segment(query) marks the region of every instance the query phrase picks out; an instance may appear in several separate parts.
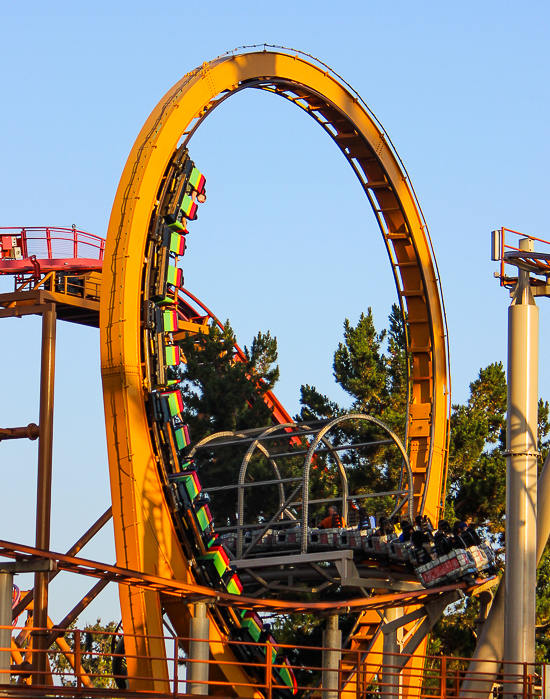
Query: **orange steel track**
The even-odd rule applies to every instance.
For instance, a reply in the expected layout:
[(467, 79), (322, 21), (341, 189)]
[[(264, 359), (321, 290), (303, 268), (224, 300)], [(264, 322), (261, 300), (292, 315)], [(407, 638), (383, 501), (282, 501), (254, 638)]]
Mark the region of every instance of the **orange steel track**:
[[(326, 611), (343, 612), (370, 610), (380, 610), (397, 607), (426, 604), (442, 595), (458, 590), (470, 593), (475, 591), (476, 586), (468, 586), (465, 581), (441, 587), (381, 595), (321, 602), (301, 602), (289, 600), (261, 599), (224, 593), (205, 586), (175, 580), (171, 580), (87, 559), (35, 548), (16, 543), (0, 540), (0, 555), (18, 560), (27, 560), (32, 557), (57, 561), (57, 569), (104, 580), (133, 588), (152, 591), (183, 600), (187, 604), (199, 601), (225, 606), (236, 607), (281, 614), (302, 614)], [(492, 585), (493, 580), (484, 580), (481, 587)]]
[[(147, 233), (163, 174), (182, 136), (185, 144), (212, 110), (236, 92), (246, 88), (262, 89), (287, 99), (313, 117), (339, 147), (358, 178), (373, 209), (384, 238), (402, 306), (407, 315), (407, 346), (411, 364), (409, 410), (407, 423), (410, 458), (414, 476), (415, 510), (436, 519), (441, 505), (446, 462), (450, 390), (445, 322), (436, 266), (427, 229), (409, 179), (386, 133), (356, 93), (327, 67), (295, 53), (266, 49), (222, 56), (188, 73), (162, 98), (145, 123), (131, 151), (116, 194), (109, 225), (103, 270), (100, 312), (101, 360), (117, 560), (118, 566), (193, 586), (192, 570), (180, 546), (164, 496), (155, 453), (150, 437), (145, 406), (147, 384), (140, 344), (140, 308)], [(134, 689), (160, 690), (168, 674), (161, 641), (163, 612), (167, 613), (178, 635), (186, 636), (193, 609), (185, 603), (164, 605), (158, 592), (124, 585), (119, 587), (125, 632), (150, 639), (127, 648), (130, 675), (144, 677)], [(220, 642), (225, 633), (213, 609), (210, 615), (211, 653), (217, 661), (232, 660)], [(220, 666), (239, 696), (250, 696), (245, 673), (232, 665)], [(146, 656), (151, 659), (136, 672), (131, 666), (131, 656)]]

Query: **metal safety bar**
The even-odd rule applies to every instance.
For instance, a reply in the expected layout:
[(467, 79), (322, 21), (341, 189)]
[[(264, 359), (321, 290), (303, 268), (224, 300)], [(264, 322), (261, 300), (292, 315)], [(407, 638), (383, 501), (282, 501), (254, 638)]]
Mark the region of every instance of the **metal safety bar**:
[(101, 280), (99, 274), (95, 279), (90, 278), (90, 274), (74, 272), (67, 274), (59, 275), (59, 272), (49, 271), (37, 283), (34, 275), (30, 274), (15, 274), (15, 290), (21, 292), (25, 290), (36, 290), (41, 289), (87, 300), (93, 300), (98, 301), (100, 297), (101, 287)]
[[(487, 686), (494, 697), (509, 699), (513, 696), (531, 699), (546, 697), (550, 679), (550, 665), (539, 664), (493, 662), (494, 669), (474, 674), (483, 688), (461, 693), (462, 683), (468, 669), (469, 659), (449, 656), (415, 656), (402, 653), (369, 653), (366, 659), (360, 649), (281, 645), (272, 639), (261, 643), (250, 641), (216, 641), (217, 647), (223, 648), (217, 659), (192, 657), (192, 644), (210, 643), (206, 640), (180, 636), (150, 637), (89, 629), (59, 630), (58, 641), (42, 652), (47, 655), (50, 671), (46, 685), (32, 684), (36, 674), (27, 658), (38, 650), (32, 647), (32, 638), (27, 627), (15, 627), (10, 648), (0, 647), (0, 653), (11, 652), (12, 662), (9, 672), (10, 696), (104, 696), (112, 698), (142, 696), (168, 697), (201, 695), (234, 696), (234, 687), (248, 687), (270, 699), (310, 696), (320, 699), (339, 699), (343, 696), (364, 699), (369, 696), (399, 698), (403, 686), (418, 686), (418, 699), (480, 699), (487, 696)], [(157, 662), (166, 668), (161, 678), (155, 680), (155, 689), (146, 685), (152, 681), (141, 675), (138, 668), (142, 662)], [(133, 649), (146, 647), (153, 638), (164, 640), (166, 656), (141, 655)], [(336, 666), (325, 664), (330, 653), (339, 655)], [(209, 676), (210, 665), (222, 671)], [(203, 666), (203, 674), (192, 670), (198, 666)], [(206, 658), (206, 654), (195, 650), (196, 655)], [(9, 671), (1, 671), (0, 675), (5, 678)], [(129, 672), (128, 668), (137, 668), (136, 673)], [(55, 626), (47, 632), (57, 631)]]

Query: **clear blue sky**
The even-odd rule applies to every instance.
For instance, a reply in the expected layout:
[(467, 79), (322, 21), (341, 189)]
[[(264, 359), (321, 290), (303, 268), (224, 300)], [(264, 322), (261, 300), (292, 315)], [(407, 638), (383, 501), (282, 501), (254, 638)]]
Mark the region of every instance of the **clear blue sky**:
[[(0, 168), (0, 225), (75, 225), (104, 236), (117, 184), (130, 148), (147, 116), (163, 94), (188, 70), (236, 46), (265, 42), (293, 47), (320, 57), (354, 86), (383, 123), (410, 173), (431, 232), (440, 269), (449, 322), (454, 401), (464, 401), (480, 367), (505, 358), (507, 296), (492, 276), (496, 268), (489, 258), (489, 231), (502, 225), (549, 239), (546, 210), (550, 182), (548, 134), (550, 9), (547, 2), (408, 2), (404, 0), (329, 2), (240, 2), (46, 1), (0, 1), (0, 29), (2, 158)], [(292, 414), (297, 411), (300, 383), (313, 384), (336, 399), (343, 399), (332, 378), (332, 355), (341, 337), (344, 318), (356, 322), (361, 312), (372, 305), (378, 327), (383, 327), (396, 294), (376, 223), (356, 180), (332, 142), (303, 114), (271, 96), (254, 92), (236, 95), (210, 117), (191, 144), (192, 155), (207, 178), (209, 198), (193, 228), (184, 265), (186, 285), (223, 319), (230, 318), (242, 346), (259, 330), (270, 330), (279, 340), (282, 379), (277, 393)], [(61, 323), (58, 334), (54, 498), (52, 549), (64, 550), (107, 508), (109, 498), (99, 366), (98, 332)], [(0, 405), (0, 425), (13, 426), (38, 420), (38, 319), (2, 320), (3, 399)], [(0, 538), (33, 542), (36, 447), (30, 444), (1, 444), (2, 487), (0, 491)], [(70, 577), (71, 584), (52, 586), (52, 616), (59, 620), (86, 585)], [(548, 300), (541, 299), (541, 396), (550, 398), (546, 359)], [(115, 560), (108, 532), (85, 552), (92, 558)], [(89, 611), (113, 618), (117, 613), (114, 593)], [(1, 290), (11, 290), (11, 282), (0, 281)]]

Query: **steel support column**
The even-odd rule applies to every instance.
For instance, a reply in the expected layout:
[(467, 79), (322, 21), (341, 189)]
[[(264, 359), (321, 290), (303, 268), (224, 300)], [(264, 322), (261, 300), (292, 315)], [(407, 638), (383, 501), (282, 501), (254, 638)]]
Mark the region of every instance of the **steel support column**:
[[(55, 304), (46, 304), (42, 313), (42, 337), (39, 428), (37, 496), (36, 533), (36, 548), (49, 551), (50, 543), (51, 495), (53, 439), (54, 385), (55, 365), (56, 323), (56, 313)], [(46, 684), (47, 651), (48, 589), (49, 575), (45, 572), (35, 573), (33, 626), (39, 630), (33, 633), (33, 647), (37, 652), (33, 652), (33, 669), (37, 673), (33, 678), (34, 684)]]
[[(505, 660), (520, 663), (533, 663), (535, 659), (535, 613), (536, 561), (537, 473), (538, 383), (538, 310), (531, 291), (528, 272), (518, 269), (518, 280), (508, 315), (508, 377), (507, 435), (506, 555), (505, 630)], [(522, 239), (519, 247), (524, 250), (532, 250), (532, 240)], [(522, 669), (519, 664), (514, 671), (510, 666), (509, 671), (521, 673)], [(515, 687), (510, 693), (518, 693), (521, 687)]]
[(341, 658), (342, 638), (342, 634), (339, 628), (339, 619), (338, 615), (332, 615), (327, 618), (326, 623), (326, 627), (323, 633), (322, 645), (325, 650), (322, 651), (322, 689), (324, 690), (322, 694), (323, 699), (337, 699), (339, 691), (339, 667)]
[(13, 576), (12, 572), (0, 572), (0, 650), (0, 676), (0, 684), (10, 684), (11, 645), (12, 625)]
[(202, 603), (198, 603), (194, 605), (194, 616), (190, 622), (190, 635), (191, 639), (189, 649), (189, 660), (193, 661), (187, 664), (187, 677), (188, 693), (198, 695), (209, 695), (209, 685), (207, 684), (209, 677), (209, 649), (210, 623), (207, 615), (206, 604)]
[[(384, 697), (392, 697), (396, 699), (399, 697), (400, 669), (398, 666), (398, 656), (401, 651), (398, 641), (398, 634), (402, 630), (397, 627), (388, 633), (384, 633), (383, 642), (382, 671), (382, 682), (381, 695)], [(384, 614), (388, 623), (401, 617), (403, 613), (402, 608), (387, 608)]]
[[(500, 584), (481, 632), (474, 655), (461, 689), (461, 697), (474, 695), (482, 699), (491, 695), (492, 687), (497, 680), (499, 667), (504, 656), (504, 620), (505, 578)], [(537, 501), (540, 506), (537, 509), (537, 548), (536, 555), (537, 567), (540, 562), (550, 534), (550, 476), (550, 457), (547, 458), (537, 483)]]

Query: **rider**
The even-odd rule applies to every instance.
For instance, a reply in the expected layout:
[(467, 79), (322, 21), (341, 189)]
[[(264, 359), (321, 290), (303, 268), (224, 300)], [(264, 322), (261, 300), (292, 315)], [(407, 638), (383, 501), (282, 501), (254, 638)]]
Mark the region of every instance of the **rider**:
[(369, 515), (368, 515), (366, 507), (360, 506), (358, 512), (359, 516), (358, 529), (360, 530), (367, 529), (371, 529), (371, 524)]
[(321, 522), (318, 526), (319, 529), (342, 528), (346, 526), (345, 521), (343, 517), (339, 515), (337, 507), (331, 504), (328, 509), (328, 516), (324, 519)]

